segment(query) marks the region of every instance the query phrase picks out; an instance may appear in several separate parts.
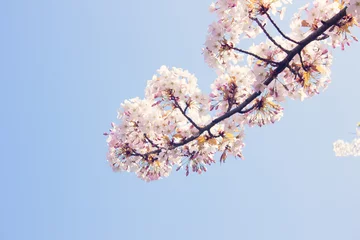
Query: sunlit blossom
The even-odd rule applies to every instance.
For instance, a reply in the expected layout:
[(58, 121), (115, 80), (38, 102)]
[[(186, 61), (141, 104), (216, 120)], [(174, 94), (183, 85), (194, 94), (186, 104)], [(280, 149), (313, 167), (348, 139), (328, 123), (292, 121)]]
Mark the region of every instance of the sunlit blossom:
[[(210, 94), (202, 93), (197, 84), (197, 78), (186, 70), (179, 68), (162, 66), (147, 83), (144, 99), (136, 98), (125, 100), (118, 111), (118, 123), (113, 123), (106, 134), (108, 146), (107, 160), (114, 171), (123, 172), (132, 172), (145, 181), (157, 180), (170, 175), (173, 170), (184, 170), (186, 175), (195, 172), (200, 174), (206, 172), (208, 167), (218, 161), (223, 164), (229, 156), (243, 158), (244, 138), (244, 130), (246, 126), (262, 126), (280, 121), (284, 113), (283, 108), (280, 104), (289, 99), (297, 99), (304, 100), (320, 93), (326, 89), (331, 81), (330, 76), (333, 57), (330, 48), (337, 47), (343, 49), (358, 39), (351, 34), (352, 28), (357, 27), (360, 16), (360, 0), (316, 0), (299, 9), (290, 20), (290, 33), (283, 33), (274, 20), (284, 17), (286, 7), (290, 0), (220, 0), (210, 5), (209, 10), (216, 15), (217, 20), (210, 24), (203, 51), (204, 59), (208, 66), (214, 69), (217, 75), (211, 86)], [(339, 140), (334, 143), (334, 150), (337, 156), (360, 156), (360, 130), (358, 127), (356, 137), (351, 143)], [(266, 37), (265, 41), (257, 41), (247, 49), (241, 49), (243, 38), (254, 39), (261, 35)], [(331, 19), (336, 19), (327, 30), (321, 27)], [(308, 39), (316, 32), (322, 31), (308, 42), (302, 43), (303, 39)], [(268, 31), (270, 25), (277, 31), (277, 37)], [(337, 19), (333, 16), (343, 17)]]

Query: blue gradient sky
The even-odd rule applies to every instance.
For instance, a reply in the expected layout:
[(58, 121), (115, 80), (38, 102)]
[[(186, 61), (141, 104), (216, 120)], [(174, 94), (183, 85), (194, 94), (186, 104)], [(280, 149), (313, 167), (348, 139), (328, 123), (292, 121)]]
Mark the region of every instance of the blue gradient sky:
[[(135, 175), (113, 173), (106, 163), (107, 145), (102, 134), (116, 118), (116, 110), (125, 99), (137, 96), (143, 97), (146, 82), (162, 64), (187, 69), (198, 77), (200, 86), (207, 92), (216, 74), (204, 64), (201, 52), (208, 24), (214, 19), (207, 11), (210, 1), (178, 1), (52, 0), (12, 0), (0, 2), (0, 102), (2, 111), (0, 121), (1, 144), (0, 179), (0, 240), (29, 240), (166, 239), (319, 240), (360, 239), (360, 160), (355, 158), (336, 158), (332, 150), (332, 142), (339, 138), (352, 139), (356, 123), (360, 120), (359, 101), (359, 63), (360, 44), (355, 44), (344, 52), (336, 50), (333, 69), (333, 82), (325, 93), (304, 102), (288, 102), (285, 106), (285, 116), (279, 123), (262, 128), (252, 128), (247, 131), (245, 154), (247, 160), (228, 159), (226, 164), (212, 166), (203, 176), (193, 175), (186, 178), (181, 171), (166, 179), (148, 184), (137, 179)], [(301, 1), (287, 10), (291, 13)]]

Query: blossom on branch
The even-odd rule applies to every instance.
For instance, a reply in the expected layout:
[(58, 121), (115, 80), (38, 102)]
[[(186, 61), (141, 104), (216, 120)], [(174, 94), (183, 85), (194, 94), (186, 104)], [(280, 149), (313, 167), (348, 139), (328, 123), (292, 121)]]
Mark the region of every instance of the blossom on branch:
[[(106, 134), (109, 149), (107, 159), (114, 171), (133, 172), (146, 182), (169, 176), (173, 169), (184, 170), (187, 176), (190, 172), (204, 173), (208, 166), (216, 162), (216, 153), (220, 153), (219, 162), (225, 162), (228, 156), (243, 157), (242, 151), (244, 146), (244, 130), (246, 126), (262, 126), (280, 121), (285, 111), (280, 104), (288, 99), (298, 99), (303, 100), (318, 94), (327, 88), (330, 81), (330, 69), (333, 58), (329, 48), (334, 47), (343, 48), (356, 38), (351, 35), (351, 28), (357, 26), (360, 13), (360, 1), (317, 0), (311, 5), (307, 5), (295, 13), (290, 23), (291, 32), (285, 34), (276, 23), (274, 17), (282, 18), (289, 0), (220, 0), (210, 5), (210, 11), (216, 14), (218, 19), (210, 25), (203, 52), (206, 63), (218, 74), (211, 86), (211, 94), (205, 94), (198, 88), (196, 76), (181, 68), (170, 68), (162, 66), (147, 84), (144, 99), (136, 98), (124, 101), (118, 113), (119, 124), (113, 123), (111, 129)], [(359, 137), (350, 144), (339, 141), (333, 146), (336, 154), (358, 154), (360, 143)], [(253, 39), (261, 35), (267, 39), (246, 49), (240, 48), (243, 37)], [(269, 29), (276, 30), (276, 37)]]

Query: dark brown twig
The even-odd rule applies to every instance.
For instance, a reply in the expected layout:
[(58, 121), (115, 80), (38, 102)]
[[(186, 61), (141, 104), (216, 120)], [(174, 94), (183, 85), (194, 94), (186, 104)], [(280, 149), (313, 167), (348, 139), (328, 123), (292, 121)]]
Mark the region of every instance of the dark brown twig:
[(276, 42), (272, 37), (267, 31), (260, 21), (256, 18), (252, 18), (250, 19), (254, 20), (263, 31), (268, 38), (273, 44), (286, 53), (289, 53), (290, 51), (286, 49)]
[(299, 42), (292, 39), (284, 34), (274, 21), (268, 13), (267, 11), (266, 13), (265, 13), (268, 18), (272, 24), (281, 35), (281, 36), (290, 41), (296, 44), (299, 44)]
[(307, 72), (309, 70), (308, 67), (306, 67), (303, 61), (302, 55), (300, 51), (298, 54), (300, 59), (301, 64), (304, 71)]
[(188, 108), (188, 106), (186, 106), (185, 110), (182, 109), (175, 97), (172, 99), (176, 108), (178, 108), (183, 115), (194, 127), (200, 131), (203, 129), (197, 125), (186, 113), (186, 111)]
[(154, 147), (158, 149), (165, 149), (161, 147), (153, 142), (146, 134), (145, 132), (144, 134), (144, 138)]
[(254, 105), (249, 108), (248, 109), (239, 111), (240, 114), (244, 114), (249, 112), (253, 110), (254, 109), (259, 106), (259, 103), (255, 103)]
[(242, 53), (252, 56), (258, 59), (259, 60), (263, 61), (267, 63), (272, 64), (272, 66), (276, 66), (280, 63), (275, 61), (274, 61), (264, 58), (261, 57), (253, 53), (249, 52), (245, 50), (234, 47), (231, 47), (231, 49), (235, 50)]

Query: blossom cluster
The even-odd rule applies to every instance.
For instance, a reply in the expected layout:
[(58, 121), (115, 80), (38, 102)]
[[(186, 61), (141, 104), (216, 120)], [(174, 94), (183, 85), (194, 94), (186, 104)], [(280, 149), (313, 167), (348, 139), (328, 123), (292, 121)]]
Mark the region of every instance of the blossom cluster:
[[(287, 99), (305, 99), (316, 95), (325, 90), (330, 82), (330, 69), (333, 59), (330, 48), (337, 47), (344, 49), (355, 37), (350, 34), (351, 27), (357, 26), (360, 13), (360, 1), (315, 0), (312, 5), (308, 4), (295, 13), (290, 22), (291, 33), (285, 34), (275, 22), (274, 17), (284, 18), (286, 4), (291, 4), (290, 0), (220, 0), (210, 5), (210, 11), (216, 14), (218, 20), (210, 25), (203, 52), (206, 63), (218, 74), (211, 86), (210, 94), (203, 93), (198, 87), (196, 77), (184, 69), (162, 66), (147, 84), (144, 99), (136, 98), (124, 101), (118, 113), (119, 124), (113, 123), (111, 129), (106, 134), (109, 149), (107, 159), (114, 171), (135, 172), (142, 180), (149, 181), (156, 180), (169, 175), (174, 168), (178, 170), (183, 169), (187, 175), (191, 172), (201, 173), (207, 171), (207, 166), (216, 162), (215, 153), (220, 152), (220, 162), (225, 162), (228, 155), (243, 158), (244, 130), (246, 126), (262, 126), (278, 121), (282, 118), (284, 109), (280, 104)], [(353, 153), (359, 146), (359, 139), (351, 144), (338, 141), (334, 147), (337, 153)], [(243, 38), (256, 38), (260, 34), (264, 35), (267, 40), (251, 46), (246, 50), (239, 47)], [(269, 30), (270, 25), (279, 35), (275, 37)]]
[[(308, 34), (312, 31), (317, 29), (323, 25), (323, 22), (330, 18), (339, 12), (339, 10), (347, 6), (347, 12), (349, 14), (323, 34), (323, 38), (328, 38), (331, 40), (327, 42), (332, 45), (334, 48), (340, 46), (343, 51), (346, 45), (350, 46), (352, 40), (357, 41), (357, 38), (350, 33), (350, 28), (354, 26), (358, 26), (358, 16), (356, 8), (356, 3), (353, 1), (344, 1), (322, 0), (318, 0), (314, 2), (312, 9), (308, 4), (302, 8), (293, 20), (291, 26), (293, 31), (303, 34), (305, 34), (298, 30), (302, 27), (311, 30), (304, 33)], [(302, 12), (305, 12), (305, 19), (300, 18)]]
[[(184, 168), (187, 175), (191, 171), (200, 173), (207, 170), (205, 166), (215, 162), (214, 157), (215, 152), (222, 152), (221, 161), (225, 161), (227, 155), (242, 156), (243, 138), (243, 127), (233, 118), (216, 125), (212, 129), (205, 132), (202, 128), (211, 122), (212, 118), (207, 110), (211, 107), (209, 97), (201, 92), (197, 85), (197, 79), (188, 72), (178, 68), (170, 69), (164, 66), (158, 70), (158, 74), (148, 81), (146, 90), (145, 99), (136, 98), (124, 101), (118, 113), (118, 117), (121, 121), (120, 125), (113, 123), (109, 133), (105, 133), (108, 137), (109, 152), (107, 158), (114, 171), (123, 171), (134, 172), (141, 178), (147, 181), (155, 180), (169, 175), (174, 165), (179, 169)], [(188, 140), (188, 136), (195, 136), (194, 141), (190, 141), (186, 144), (182, 144)]]
[(261, 16), (271, 12), (273, 15), (280, 14), (281, 19), (285, 11), (285, 6), (280, 11), (279, 8), (284, 4), (291, 3), (291, 0), (248, 0), (244, 1), (228, 0), (221, 0), (210, 5), (210, 11), (217, 14), (218, 21), (214, 22), (209, 26), (207, 39), (205, 43), (204, 53), (205, 61), (211, 67), (222, 70), (226, 69), (228, 64), (231, 63), (236, 64), (243, 59), (243, 54), (238, 53), (230, 50), (239, 43), (241, 38), (254, 38), (262, 32), (261, 27), (256, 23), (257, 16)]
[(358, 124), (358, 126), (356, 130), (356, 138), (351, 141), (353, 142), (346, 142), (342, 140), (337, 140), (337, 141), (333, 143), (333, 148), (336, 156), (346, 157), (347, 156), (360, 156), (360, 124)]

